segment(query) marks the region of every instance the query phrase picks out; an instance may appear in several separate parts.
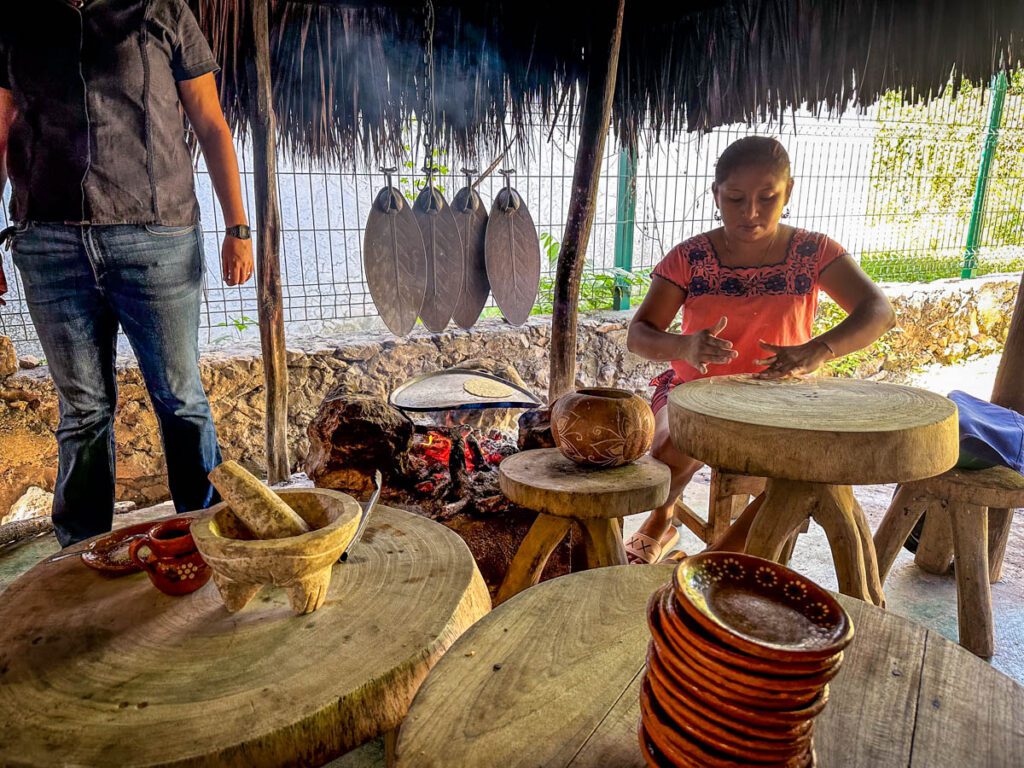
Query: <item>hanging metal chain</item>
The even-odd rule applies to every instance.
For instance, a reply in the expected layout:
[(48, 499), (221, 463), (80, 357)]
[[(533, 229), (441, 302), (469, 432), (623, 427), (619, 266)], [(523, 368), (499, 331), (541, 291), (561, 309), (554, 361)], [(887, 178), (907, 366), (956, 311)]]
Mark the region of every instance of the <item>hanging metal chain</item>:
[(427, 174), (427, 183), (432, 191), (433, 186), (435, 139), (435, 117), (433, 48), (435, 21), (435, 13), (433, 0), (425, 0), (424, 7), (423, 51), (423, 78), (421, 120), (424, 139), (424, 153), (425, 159), (423, 171)]

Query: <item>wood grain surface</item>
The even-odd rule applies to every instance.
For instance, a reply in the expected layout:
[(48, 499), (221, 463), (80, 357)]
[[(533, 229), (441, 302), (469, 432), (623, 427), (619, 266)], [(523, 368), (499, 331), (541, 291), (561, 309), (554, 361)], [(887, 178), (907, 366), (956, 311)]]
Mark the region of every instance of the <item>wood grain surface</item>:
[[(518, 594), (467, 631), (436, 667), (418, 693), (399, 737), (398, 766), (606, 767), (641, 768), (644, 764), (636, 738), (639, 681), (649, 639), (644, 608), (651, 593), (670, 579), (673, 565), (607, 568), (560, 577)], [(839, 599), (852, 618), (856, 633), (832, 687), (830, 700), (815, 724), (815, 741), (819, 766), (850, 768), (965, 766), (1009, 767), (1024, 764), (1024, 688), (934, 632), (843, 595)]]
[(958, 456), (957, 407), (947, 398), (916, 388), (849, 379), (760, 380), (744, 375), (701, 379), (677, 387), (671, 392), (669, 416), (673, 441), (681, 451), (712, 466), (736, 473), (826, 483), (853, 485), (908, 481), (931, 477), (952, 467)]
[(1009, 468), (1000, 466), (981, 470), (966, 470), (954, 468), (935, 477), (927, 479), (921, 483), (931, 494), (939, 498), (951, 499), (980, 506), (1011, 509), (1024, 507), (1024, 476)]
[(244, 611), (229, 615), (211, 583), (192, 595), (174, 599), (154, 590), (144, 573), (110, 579), (84, 566), (77, 558), (41, 563), (11, 585), (0, 600), (0, 765), (51, 766), (55, 764), (127, 766), (188, 765), (249, 766), (318, 765), (397, 726), (428, 670), (463, 631), (490, 609), (489, 595), (466, 544), (447, 528), (418, 516), (379, 506), (346, 564), (336, 566), (327, 602), (315, 615), (294, 616), (281, 589), (268, 588)]
[(460, 189), (453, 199), (451, 206), (460, 235), (463, 258), (463, 278), (461, 294), (452, 319), (462, 328), (468, 330), (477, 322), (490, 294), (490, 284), (487, 277), (485, 251), (486, 228), (488, 219), (487, 211), (478, 193), (469, 186)]
[(630, 464), (612, 468), (590, 468), (581, 466), (567, 458), (556, 448), (524, 451), (504, 459), (499, 466), (499, 482), (501, 489), (510, 500), (523, 507), (550, 515), (580, 519), (597, 518), (615, 518), (656, 508), (666, 500), (669, 492), (670, 472), (667, 466), (649, 456)]
[(420, 312), (420, 318), (427, 329), (433, 332), (440, 332), (446, 328), (458, 303), (463, 285), (464, 255), (459, 229), (451, 209), (440, 190), (435, 187), (426, 186), (419, 194), (413, 206), (413, 213), (421, 232), (426, 260), (426, 288)]

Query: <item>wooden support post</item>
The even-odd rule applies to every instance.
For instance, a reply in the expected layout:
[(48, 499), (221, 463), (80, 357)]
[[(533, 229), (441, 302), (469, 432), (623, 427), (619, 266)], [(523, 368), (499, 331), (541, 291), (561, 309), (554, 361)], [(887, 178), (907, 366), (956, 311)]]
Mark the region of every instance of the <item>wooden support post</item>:
[(257, 292), (258, 313), (264, 368), (266, 415), (266, 452), (268, 480), (271, 484), (287, 480), (290, 475), (287, 442), (287, 418), (288, 390), (279, 253), (280, 223), (276, 169), (276, 119), (273, 106), (269, 32), (269, 2), (254, 2), (250, 4), (255, 60), (249, 64), (255, 74), (258, 115), (251, 125), (255, 167)]
[(1024, 276), (1018, 291), (1008, 333), (1000, 360), (992, 392), (991, 402), (1024, 414), (1024, 388), (1020, 384), (1024, 375)]
[(574, 174), (566, 225), (558, 258), (554, 291), (549, 390), (549, 403), (575, 388), (578, 300), (585, 255), (594, 216), (604, 148), (610, 120), (618, 66), (625, 0), (614, 0), (615, 11), (606, 53), (597, 42), (590, 55), (591, 61), (582, 112)]

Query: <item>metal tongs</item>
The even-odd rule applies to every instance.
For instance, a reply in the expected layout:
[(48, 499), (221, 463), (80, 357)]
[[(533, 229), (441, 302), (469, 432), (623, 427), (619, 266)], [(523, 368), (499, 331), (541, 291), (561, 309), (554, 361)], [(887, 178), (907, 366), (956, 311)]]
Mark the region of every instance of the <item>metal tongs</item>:
[(364, 510), (357, 530), (353, 538), (338, 559), (339, 563), (346, 562), (350, 551), (353, 545), (360, 539), (368, 520), (378, 501), (381, 494), (383, 485), (381, 472), (378, 469), (375, 473), (375, 479), (376, 489), (371, 497)]

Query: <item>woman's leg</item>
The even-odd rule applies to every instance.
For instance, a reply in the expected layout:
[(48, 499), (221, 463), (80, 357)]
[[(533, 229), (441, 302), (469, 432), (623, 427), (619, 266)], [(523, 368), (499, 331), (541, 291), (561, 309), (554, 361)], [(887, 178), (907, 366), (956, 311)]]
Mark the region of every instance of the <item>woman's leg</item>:
[(667, 502), (651, 512), (638, 531), (659, 542), (668, 531), (671, 525), (675, 503), (692, 477), (704, 464), (679, 451), (672, 442), (669, 431), (668, 416), (668, 409), (664, 406), (655, 414), (656, 430), (650, 455), (669, 466), (671, 473), (671, 482), (669, 496)]

